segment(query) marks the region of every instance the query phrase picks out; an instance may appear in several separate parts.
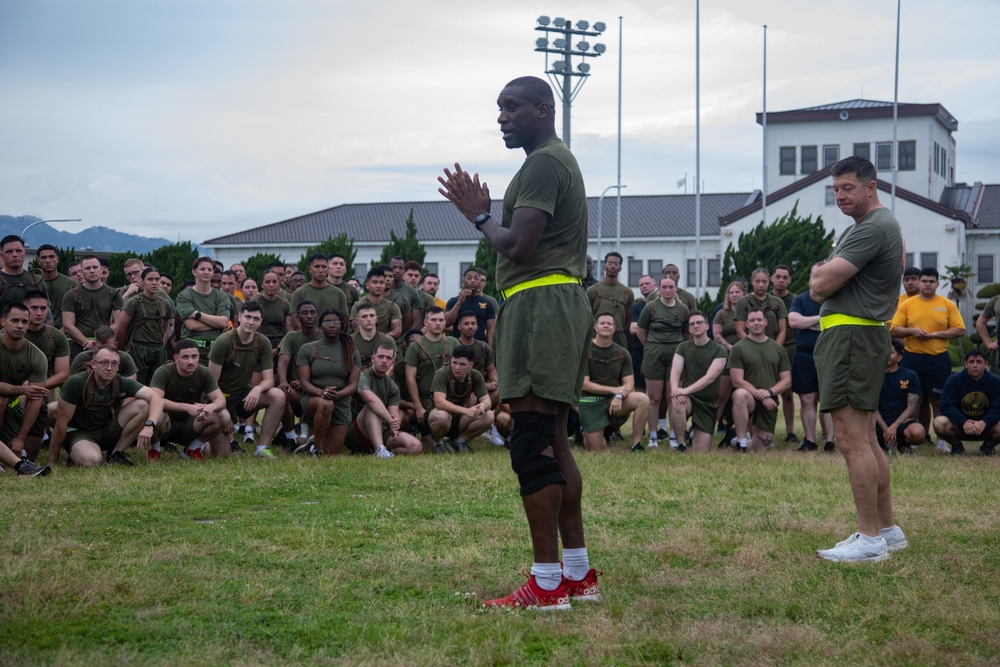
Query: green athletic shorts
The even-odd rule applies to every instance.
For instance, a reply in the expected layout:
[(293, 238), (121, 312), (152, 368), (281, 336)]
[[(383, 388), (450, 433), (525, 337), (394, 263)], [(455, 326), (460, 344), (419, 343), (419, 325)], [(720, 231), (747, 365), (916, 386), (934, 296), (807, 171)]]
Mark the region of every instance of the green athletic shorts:
[(679, 344), (663, 344), (650, 342), (645, 346), (642, 367), (642, 372), (647, 381), (669, 382), (673, 356)]
[[(24, 421), (24, 405), (26, 400), (24, 396), (18, 396), (16, 405), (7, 404), (4, 410), (2, 421), (2, 430), (0, 430), (0, 440), (8, 444), (18, 433)], [(27, 436), (43, 437), (47, 424), (47, 404), (43, 401), (40, 407), (38, 417), (28, 432)]]
[(585, 291), (576, 284), (557, 284), (522, 290), (503, 302), (496, 326), (496, 363), (501, 399), (507, 401), (532, 395), (560, 403), (576, 404), (581, 395), (583, 379), (588, 369), (588, 349), (593, 333), (593, 316)]
[[(332, 426), (346, 426), (352, 424), (353, 419), (352, 416), (351, 401), (348, 397), (347, 399), (334, 400), (334, 408), (331, 423)], [(303, 394), (300, 402), (303, 412), (303, 418), (308, 424), (313, 425), (313, 419), (308, 416), (307, 408), (307, 404), (310, 398), (317, 398), (308, 394)]]
[(629, 415), (612, 417), (608, 411), (612, 400), (612, 396), (582, 396), (578, 405), (580, 421), (584, 432), (591, 433), (601, 431), (609, 426), (617, 427), (626, 422)]
[(687, 395), (692, 407), (692, 426), (695, 430), (710, 434), (715, 433), (717, 403), (710, 403), (689, 395)]
[(86, 431), (78, 429), (67, 432), (64, 442), (64, 449), (71, 454), (72, 447), (78, 442), (85, 440), (97, 444), (102, 451), (108, 451), (112, 450), (121, 436), (123, 429), (116, 421), (113, 425), (101, 431)]
[(826, 412), (849, 405), (859, 410), (876, 412), (891, 347), (889, 330), (882, 326), (842, 325), (829, 328), (821, 333), (814, 350), (814, 359), (818, 376), (821, 411)]
[(164, 439), (169, 442), (187, 447), (197, 436), (194, 426), (195, 419), (191, 414), (177, 412), (179, 413), (167, 413), (170, 420), (170, 428), (168, 433)]
[[(755, 408), (751, 418), (752, 424), (757, 427), (765, 431), (773, 434), (777, 420), (778, 408), (769, 411), (758, 399), (755, 403)], [(711, 433), (713, 431), (709, 430), (707, 432)]]

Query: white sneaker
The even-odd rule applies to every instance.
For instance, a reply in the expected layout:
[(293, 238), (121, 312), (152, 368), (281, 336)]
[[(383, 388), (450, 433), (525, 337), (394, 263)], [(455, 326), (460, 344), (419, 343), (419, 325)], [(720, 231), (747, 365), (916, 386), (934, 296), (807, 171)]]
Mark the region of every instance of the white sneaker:
[(951, 448), (949, 444), (943, 440), (939, 439), (935, 445), (935, 451), (942, 454), (950, 454)]
[(674, 449), (678, 449), (679, 445), (678, 441), (675, 439), (671, 439), (669, 442), (670, 447)]
[(886, 541), (883, 537), (871, 538), (856, 532), (846, 540), (839, 543), (833, 548), (824, 550), (817, 550), (817, 556), (833, 562), (876, 562), (884, 560), (889, 557), (888, 547)]
[(658, 441), (655, 437), (650, 437), (647, 444), (647, 448), (658, 448)]
[(495, 426), (492, 426), (489, 432), (489, 441), (493, 446), (502, 447), (506, 444), (503, 438), (498, 432)]
[(880, 529), (880, 536), (886, 540), (888, 552), (897, 551), (908, 548), (908, 542), (903, 531), (897, 524), (889, 528), (884, 528)]

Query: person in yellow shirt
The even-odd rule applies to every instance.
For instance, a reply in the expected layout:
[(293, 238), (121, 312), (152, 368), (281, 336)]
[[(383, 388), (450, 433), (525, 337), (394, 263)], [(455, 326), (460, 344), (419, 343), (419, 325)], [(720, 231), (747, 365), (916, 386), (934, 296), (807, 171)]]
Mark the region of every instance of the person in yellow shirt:
[(914, 371), (919, 377), (922, 396), (920, 420), (929, 434), (931, 408), (935, 417), (940, 414), (940, 399), (945, 382), (951, 374), (951, 363), (948, 351), (948, 340), (964, 336), (966, 329), (964, 321), (955, 304), (950, 300), (937, 294), (939, 275), (936, 269), (927, 267), (920, 270), (919, 294), (900, 304), (891, 322), (891, 337), (904, 339), (905, 352), (900, 365)]

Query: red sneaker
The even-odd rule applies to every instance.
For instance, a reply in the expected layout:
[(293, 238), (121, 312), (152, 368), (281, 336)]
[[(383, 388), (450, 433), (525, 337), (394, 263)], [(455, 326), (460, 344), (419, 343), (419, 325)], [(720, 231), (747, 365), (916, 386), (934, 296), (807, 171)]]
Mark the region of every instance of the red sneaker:
[(161, 457), (161, 452), (157, 450), (149, 449), (147, 452), (147, 460), (150, 462), (159, 461)]
[(203, 457), (202, 450), (200, 449), (186, 449), (184, 452), (188, 459), (202, 461)]
[(567, 610), (571, 609), (569, 593), (564, 580), (560, 583), (558, 588), (552, 591), (548, 591), (539, 587), (533, 575), (528, 575), (528, 582), (507, 597), (484, 601), (483, 606), (502, 607), (527, 608), (545, 611), (554, 610)]
[(591, 568), (582, 580), (576, 581), (568, 579), (564, 576), (562, 582), (568, 591), (571, 598), (577, 601), (588, 601), (597, 602), (601, 601), (600, 586), (598, 580), (598, 576), (602, 576), (604, 573)]

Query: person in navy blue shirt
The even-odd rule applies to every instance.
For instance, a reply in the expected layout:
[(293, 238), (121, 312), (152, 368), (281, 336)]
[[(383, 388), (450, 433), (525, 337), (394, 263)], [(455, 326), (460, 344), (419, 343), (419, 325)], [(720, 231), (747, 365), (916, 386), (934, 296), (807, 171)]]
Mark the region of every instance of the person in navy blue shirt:
[(470, 266), (465, 272), (463, 277), (464, 287), (458, 297), (454, 297), (448, 300), (445, 310), (446, 318), (446, 326), (451, 328), (454, 338), (460, 337), (459, 324), (462, 315), (469, 313), (475, 315), (478, 325), (475, 338), (488, 343), (492, 348), (494, 343), (494, 326), (496, 322), (496, 313), (491, 302), (481, 294), (486, 280), (480, 280), (479, 268)]
[(933, 426), (938, 436), (950, 445), (952, 456), (966, 453), (961, 440), (984, 440), (979, 451), (988, 456), (993, 456), (995, 446), (1000, 439), (1000, 377), (988, 372), (985, 353), (978, 347), (965, 354), (965, 370), (952, 374), (944, 384), (941, 401), (941, 414), (934, 419)]
[[(792, 389), (800, 398), (800, 414), (804, 435), (797, 452), (817, 451), (816, 422), (819, 393), (818, 377), (813, 356), (813, 351), (819, 335), (819, 322), (820, 304), (813, 300), (807, 290), (794, 298), (789, 309), (788, 322), (789, 326), (796, 330), (796, 349), (792, 372)], [(825, 439), (824, 451), (831, 452), (835, 451), (833, 424), (832, 418), (829, 413), (822, 413), (820, 417)]]
[(895, 447), (899, 453), (912, 453), (912, 447), (922, 444), (926, 437), (926, 431), (918, 419), (921, 392), (919, 379), (916, 373), (909, 369), (900, 367), (899, 363), (903, 356), (904, 344), (900, 339), (892, 339), (892, 348), (879, 398), (879, 405), (876, 414), (876, 436), (880, 446), (886, 451)]

